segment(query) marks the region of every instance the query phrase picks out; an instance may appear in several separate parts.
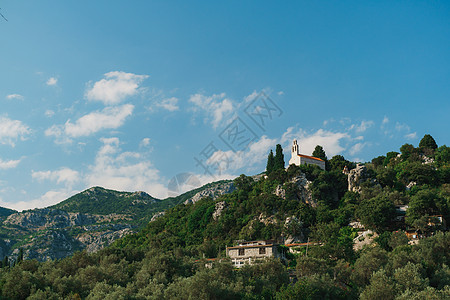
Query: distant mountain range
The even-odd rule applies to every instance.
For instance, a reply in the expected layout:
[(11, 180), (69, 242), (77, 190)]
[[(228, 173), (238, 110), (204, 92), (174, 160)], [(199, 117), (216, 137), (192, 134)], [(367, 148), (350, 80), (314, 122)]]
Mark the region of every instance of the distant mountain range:
[(71, 255), (77, 251), (86, 249), (90, 253), (110, 245), (113, 241), (131, 233), (138, 231), (154, 217), (155, 218), (167, 209), (182, 203), (195, 202), (205, 197), (216, 198), (222, 194), (232, 192), (235, 188), (232, 181), (217, 181), (192, 190), (178, 196), (164, 199), (157, 199), (144, 192), (123, 192), (105, 189), (101, 187), (93, 187), (75, 195), (55, 205), (41, 209), (35, 209), (19, 212), (6, 208), (0, 207), (0, 259), (5, 256), (16, 257), (22, 247), (25, 259), (36, 259), (42, 261), (50, 259), (60, 259)]

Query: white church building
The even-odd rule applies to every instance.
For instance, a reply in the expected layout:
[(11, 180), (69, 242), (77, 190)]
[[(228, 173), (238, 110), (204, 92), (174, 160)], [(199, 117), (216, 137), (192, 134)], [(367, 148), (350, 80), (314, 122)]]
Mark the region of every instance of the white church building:
[(300, 154), (299, 147), (296, 139), (295, 141), (294, 139), (293, 144), (291, 151), (291, 158), (289, 161), (289, 165), (293, 164), (298, 166), (303, 165), (307, 165), (311, 164), (319, 166), (322, 170), (325, 170), (325, 161), (319, 158), (302, 154)]

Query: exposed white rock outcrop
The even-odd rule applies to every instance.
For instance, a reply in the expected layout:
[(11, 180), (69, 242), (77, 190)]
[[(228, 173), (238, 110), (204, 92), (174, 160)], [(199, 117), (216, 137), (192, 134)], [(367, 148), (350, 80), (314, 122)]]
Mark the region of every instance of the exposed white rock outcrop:
[(209, 197), (213, 200), (217, 199), (219, 196), (233, 192), (236, 188), (233, 182), (218, 182), (212, 186), (205, 189), (197, 193), (192, 197), (185, 201), (184, 204), (195, 203), (203, 198), (208, 197)]
[(226, 203), (225, 201), (221, 201), (215, 204), (215, 210), (212, 215), (213, 220), (215, 220), (215, 221), (219, 218), (223, 211), (226, 207)]

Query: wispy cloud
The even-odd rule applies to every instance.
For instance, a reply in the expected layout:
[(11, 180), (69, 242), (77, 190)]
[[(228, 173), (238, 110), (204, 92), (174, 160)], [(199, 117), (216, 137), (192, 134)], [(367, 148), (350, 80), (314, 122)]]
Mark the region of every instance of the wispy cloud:
[(11, 100), (24, 100), (24, 96), (23, 96), (19, 94), (10, 94), (6, 96), (6, 99)]
[(70, 138), (74, 138), (91, 135), (105, 129), (115, 129), (123, 125), (126, 118), (132, 114), (134, 106), (130, 104), (124, 104), (126, 105), (111, 107), (107, 107), (100, 111), (93, 112), (81, 117), (73, 123), (69, 120), (63, 125), (54, 125), (46, 130), (45, 133), (48, 136), (55, 136), (59, 142), (71, 142)]
[(18, 139), (25, 140), (27, 135), (31, 132), (30, 128), (19, 120), (13, 120), (7, 117), (0, 117), (0, 143), (9, 145), (14, 147), (15, 143)]
[(417, 139), (417, 132), (413, 132), (413, 133), (406, 134), (405, 137), (406, 138), (410, 140), (414, 140)]
[(179, 110), (178, 102), (178, 98), (174, 97), (170, 97), (172, 98), (167, 98), (162, 100), (161, 102), (157, 103), (156, 104), (157, 107), (160, 107), (167, 110), (172, 112), (175, 111)]
[(139, 92), (139, 86), (145, 79), (149, 77), (148, 75), (138, 75), (131, 73), (127, 73), (120, 71), (115, 71), (104, 74), (103, 79), (92, 84), (92, 82), (88, 83), (88, 88), (85, 93), (86, 98), (91, 101), (100, 101), (106, 105), (114, 105), (119, 103), (127, 97), (135, 95)]
[(353, 156), (356, 154), (360, 153), (363, 149), (366, 145), (367, 147), (367, 143), (357, 143), (353, 145), (348, 151), (349, 154)]
[(233, 104), (232, 100), (227, 98), (225, 93), (218, 94), (214, 94), (211, 96), (206, 96), (202, 94), (198, 93), (190, 96), (189, 102), (194, 104), (194, 111), (204, 111), (207, 115), (204, 122), (210, 121), (214, 128), (217, 128), (221, 123), (226, 115), (233, 112)]
[(45, 112), (45, 116), (47, 117), (51, 117), (55, 115), (55, 112), (53, 110), (47, 109)]
[(351, 125), (350, 130), (354, 130), (358, 133), (361, 133), (366, 131), (366, 130), (374, 125), (374, 122), (370, 120), (371, 121), (367, 121), (363, 120), (360, 124), (355, 124)]
[(146, 147), (150, 145), (150, 138), (143, 138), (140, 143), (141, 148), (142, 147)]

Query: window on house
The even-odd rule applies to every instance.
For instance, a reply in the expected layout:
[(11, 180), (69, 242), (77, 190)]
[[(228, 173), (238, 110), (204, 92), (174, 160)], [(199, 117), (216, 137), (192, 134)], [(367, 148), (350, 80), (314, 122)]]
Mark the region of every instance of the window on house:
[(245, 249), (244, 248), (240, 248), (239, 251), (238, 255), (243, 256), (241, 255), (245, 255)]
[(265, 247), (261, 247), (260, 249), (259, 247), (259, 254), (266, 254), (266, 248)]

